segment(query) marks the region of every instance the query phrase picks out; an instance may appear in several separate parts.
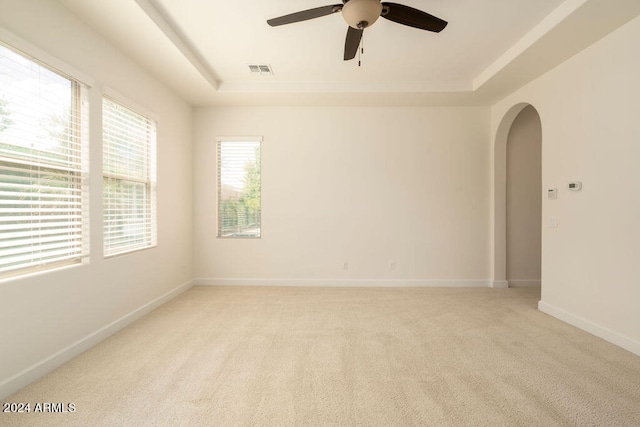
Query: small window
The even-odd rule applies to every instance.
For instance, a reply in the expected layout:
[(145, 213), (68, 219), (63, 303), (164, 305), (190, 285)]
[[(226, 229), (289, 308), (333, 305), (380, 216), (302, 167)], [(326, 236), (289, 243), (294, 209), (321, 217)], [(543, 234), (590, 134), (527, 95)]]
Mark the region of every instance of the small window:
[(83, 84), (5, 46), (0, 44), (0, 277), (13, 276), (80, 262), (88, 258), (88, 199), (88, 137), (87, 90)]
[(157, 242), (156, 207), (156, 123), (149, 118), (137, 113), (109, 98), (103, 97), (103, 188), (104, 222), (104, 255), (110, 256), (155, 246)]
[(246, 140), (234, 138), (236, 139), (219, 139), (217, 146), (217, 170), (218, 206), (218, 237), (227, 238), (261, 238), (261, 141), (254, 138)]

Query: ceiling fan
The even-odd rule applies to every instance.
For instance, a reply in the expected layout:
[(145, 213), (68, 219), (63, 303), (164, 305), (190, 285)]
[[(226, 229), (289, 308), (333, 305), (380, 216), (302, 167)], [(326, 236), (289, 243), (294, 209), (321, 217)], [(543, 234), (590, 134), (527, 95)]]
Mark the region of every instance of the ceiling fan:
[(372, 25), (380, 16), (391, 21), (416, 28), (434, 32), (440, 32), (447, 26), (447, 22), (420, 10), (404, 5), (376, 0), (342, 0), (344, 4), (329, 5), (290, 14), (267, 20), (268, 24), (273, 27), (312, 19), (340, 12), (349, 26), (346, 37), (344, 55), (344, 60), (350, 60), (354, 58), (358, 50), (362, 37), (364, 29)]

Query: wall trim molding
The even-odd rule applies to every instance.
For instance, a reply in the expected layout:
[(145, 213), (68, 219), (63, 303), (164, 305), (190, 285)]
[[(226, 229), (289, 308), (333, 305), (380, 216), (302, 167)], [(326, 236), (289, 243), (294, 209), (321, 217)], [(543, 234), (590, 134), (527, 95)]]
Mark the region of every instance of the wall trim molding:
[(234, 278), (196, 278), (193, 285), (200, 286), (263, 286), (267, 287), (271, 286), (294, 287), (458, 287), (462, 288), (479, 287), (490, 287), (491, 281), (487, 279), (485, 280), (453, 280), (447, 279), (425, 280), (403, 279), (284, 279)]
[(539, 301), (538, 305), (538, 309), (543, 312), (569, 324), (574, 326), (602, 339), (640, 356), (640, 342), (634, 340), (609, 329), (578, 316), (574, 315), (543, 301)]
[(189, 289), (193, 286), (193, 280), (182, 284), (157, 298), (112, 322), (59, 351), (47, 357), (0, 383), (0, 399), (4, 399), (48, 373), (74, 358), (145, 315)]
[(508, 287), (513, 288), (522, 288), (541, 287), (541, 280), (539, 279), (516, 279), (512, 280), (508, 280)]
[(490, 286), (493, 288), (508, 288), (509, 286), (509, 282), (505, 280), (492, 280)]

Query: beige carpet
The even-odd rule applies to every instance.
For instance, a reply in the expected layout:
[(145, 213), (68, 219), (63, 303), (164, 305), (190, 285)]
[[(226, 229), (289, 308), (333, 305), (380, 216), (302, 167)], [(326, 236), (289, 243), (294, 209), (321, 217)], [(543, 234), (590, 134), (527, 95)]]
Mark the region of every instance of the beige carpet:
[(258, 425), (263, 426), (316, 425), (409, 426), (413, 425), (452, 426), (640, 426), (640, 358), (536, 310), (539, 289), (434, 289), (412, 288), (390, 289), (360, 288), (223, 288), (195, 287), (57, 370), (5, 400), (15, 402), (54, 402), (75, 403), (74, 413), (0, 414), (0, 426), (219, 426)]

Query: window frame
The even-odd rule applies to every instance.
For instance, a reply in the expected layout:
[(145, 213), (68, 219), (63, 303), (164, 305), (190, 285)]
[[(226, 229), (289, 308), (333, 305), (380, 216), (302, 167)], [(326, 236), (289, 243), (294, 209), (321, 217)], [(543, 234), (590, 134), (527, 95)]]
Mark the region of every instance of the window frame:
[[(37, 181), (53, 176), (62, 177), (67, 186), (42, 185), (43, 192), (32, 192), (39, 197), (34, 200), (34, 210), (42, 209), (48, 203), (42, 201), (50, 198), (76, 212), (76, 220), (70, 219), (70, 216), (62, 216), (61, 220), (68, 223), (70, 227), (56, 226), (55, 228), (47, 227), (47, 221), (40, 219), (40, 225), (29, 229), (15, 227), (26, 237), (26, 246), (33, 249), (30, 257), (24, 256), (23, 265), (19, 264), (0, 273), (0, 280), (18, 278), (77, 265), (89, 263), (90, 232), (89, 227), (90, 203), (89, 186), (89, 98), (90, 80), (72, 68), (0, 28), (0, 46), (14, 53), (29, 63), (48, 71), (69, 82), (69, 116), (65, 117), (68, 128), (71, 152), (67, 152), (65, 157), (57, 161), (52, 158), (42, 157), (36, 154), (26, 155), (18, 149), (13, 154), (8, 150), (0, 156), (6, 170), (16, 172), (8, 175), (18, 180)], [(46, 240), (63, 242), (59, 239), (43, 238), (44, 235), (60, 235), (65, 228), (72, 231), (66, 240), (73, 243), (66, 247), (67, 252), (55, 251), (62, 256), (55, 258), (51, 252), (45, 252), (50, 258), (37, 256)], [(25, 197), (30, 197), (34, 185), (28, 182), (23, 192)], [(29, 209), (24, 209), (25, 218), (34, 215), (29, 213)], [(33, 232), (40, 229), (41, 233), (36, 239)], [(2, 185), (12, 187), (8, 180)], [(63, 102), (61, 97), (55, 103)], [(35, 148), (40, 153), (41, 148)], [(12, 184), (21, 186), (26, 184)]]
[[(102, 189), (103, 193), (102, 198), (103, 206), (102, 210), (103, 222), (102, 232), (103, 242), (102, 246), (103, 256), (106, 259), (154, 248), (158, 246), (157, 183), (157, 130), (158, 120), (156, 115), (109, 88), (105, 88), (101, 97), (102, 115), (102, 125), (101, 129), (102, 141)], [(107, 159), (105, 153), (107, 146), (105, 135), (106, 128), (105, 123), (105, 101), (112, 102), (149, 122), (147, 129), (150, 131), (150, 138), (148, 142), (146, 162), (147, 173), (144, 179), (121, 175), (107, 172), (105, 166)], [(107, 208), (105, 188), (105, 179), (111, 179), (131, 184), (143, 184), (145, 188), (146, 210), (149, 216), (144, 223), (150, 228), (143, 244), (131, 244), (114, 249), (108, 247), (107, 230)]]
[[(215, 146), (215, 165), (216, 175), (215, 179), (216, 185), (216, 238), (227, 240), (257, 240), (262, 239), (263, 235), (262, 224), (262, 201), (263, 197), (262, 188), (262, 157), (264, 141), (262, 136), (254, 136), (220, 136), (216, 137)], [(259, 230), (257, 235), (221, 235), (221, 223), (222, 219), (221, 210), (222, 193), (221, 172), (220, 168), (221, 162), (221, 143), (254, 143), (258, 144), (260, 155), (257, 162), (260, 172), (260, 209), (258, 213), (258, 218)]]

